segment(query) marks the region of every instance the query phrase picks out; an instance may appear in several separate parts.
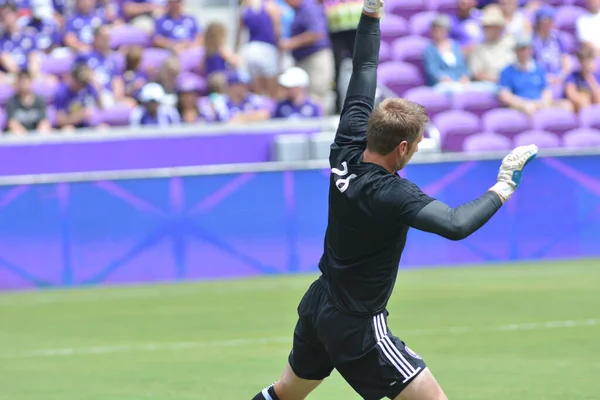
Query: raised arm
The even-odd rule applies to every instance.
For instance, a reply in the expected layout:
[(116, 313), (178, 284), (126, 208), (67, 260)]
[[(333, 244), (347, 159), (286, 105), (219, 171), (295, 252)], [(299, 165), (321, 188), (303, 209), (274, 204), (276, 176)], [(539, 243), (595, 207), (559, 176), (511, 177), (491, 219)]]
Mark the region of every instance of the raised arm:
[(504, 202), (509, 199), (519, 185), (524, 167), (536, 156), (538, 150), (535, 145), (516, 147), (503, 161), (498, 177), (498, 182), (483, 195), (475, 200), (455, 208), (450, 207), (439, 200), (434, 200), (422, 208), (413, 219), (411, 226), (420, 230), (437, 234), (451, 240), (462, 240), (481, 228), (500, 208)]
[(382, 4), (381, 0), (365, 0), (362, 14), (357, 29), (354, 49), (353, 68), (346, 95), (338, 129), (334, 143), (339, 146), (350, 145), (366, 146), (366, 131), (369, 116), (373, 108), (377, 85), (377, 69), (379, 60), (380, 34), (379, 17)]

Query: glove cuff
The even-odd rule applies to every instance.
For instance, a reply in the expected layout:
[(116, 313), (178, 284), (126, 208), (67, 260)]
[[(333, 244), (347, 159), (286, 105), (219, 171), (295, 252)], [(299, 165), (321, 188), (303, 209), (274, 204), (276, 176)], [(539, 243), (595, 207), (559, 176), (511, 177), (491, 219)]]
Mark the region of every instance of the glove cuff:
[(364, 0), (363, 10), (369, 13), (376, 13), (380, 11), (381, 5), (381, 1), (379, 0)]
[(493, 186), (488, 190), (493, 191), (496, 193), (506, 201), (511, 197), (515, 190), (515, 187), (507, 182), (499, 181)]

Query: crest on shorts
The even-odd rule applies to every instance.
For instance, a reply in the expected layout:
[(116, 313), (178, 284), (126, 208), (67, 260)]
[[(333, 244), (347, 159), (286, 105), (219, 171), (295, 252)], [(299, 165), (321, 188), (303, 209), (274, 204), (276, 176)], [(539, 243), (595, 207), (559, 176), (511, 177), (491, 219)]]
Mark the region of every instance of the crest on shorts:
[(412, 357), (416, 359), (423, 359), (420, 356), (407, 346), (405, 344), (405, 351)]

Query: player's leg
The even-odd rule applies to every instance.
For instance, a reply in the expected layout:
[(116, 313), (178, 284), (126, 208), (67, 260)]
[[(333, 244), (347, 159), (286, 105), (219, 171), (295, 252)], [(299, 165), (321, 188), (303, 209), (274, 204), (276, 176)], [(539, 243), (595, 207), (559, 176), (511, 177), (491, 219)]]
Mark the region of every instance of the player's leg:
[(427, 368), (415, 378), (394, 400), (449, 400), (438, 383), (429, 369)]
[(255, 396), (252, 400), (303, 400), (324, 380), (308, 380), (300, 378), (296, 375), (290, 365), (288, 364), (285, 369), (284, 373), (278, 381), (266, 388), (260, 393)]

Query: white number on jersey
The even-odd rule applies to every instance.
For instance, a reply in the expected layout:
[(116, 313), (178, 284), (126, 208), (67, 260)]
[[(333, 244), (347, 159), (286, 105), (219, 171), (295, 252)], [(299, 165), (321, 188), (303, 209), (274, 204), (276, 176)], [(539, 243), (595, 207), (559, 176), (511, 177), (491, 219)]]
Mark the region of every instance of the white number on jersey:
[(342, 164), (342, 169), (334, 168), (331, 169), (332, 173), (343, 178), (334, 181), (336, 186), (341, 193), (344, 193), (348, 189), (351, 179), (358, 177), (355, 173), (348, 176), (348, 169), (347, 162), (343, 161)]

